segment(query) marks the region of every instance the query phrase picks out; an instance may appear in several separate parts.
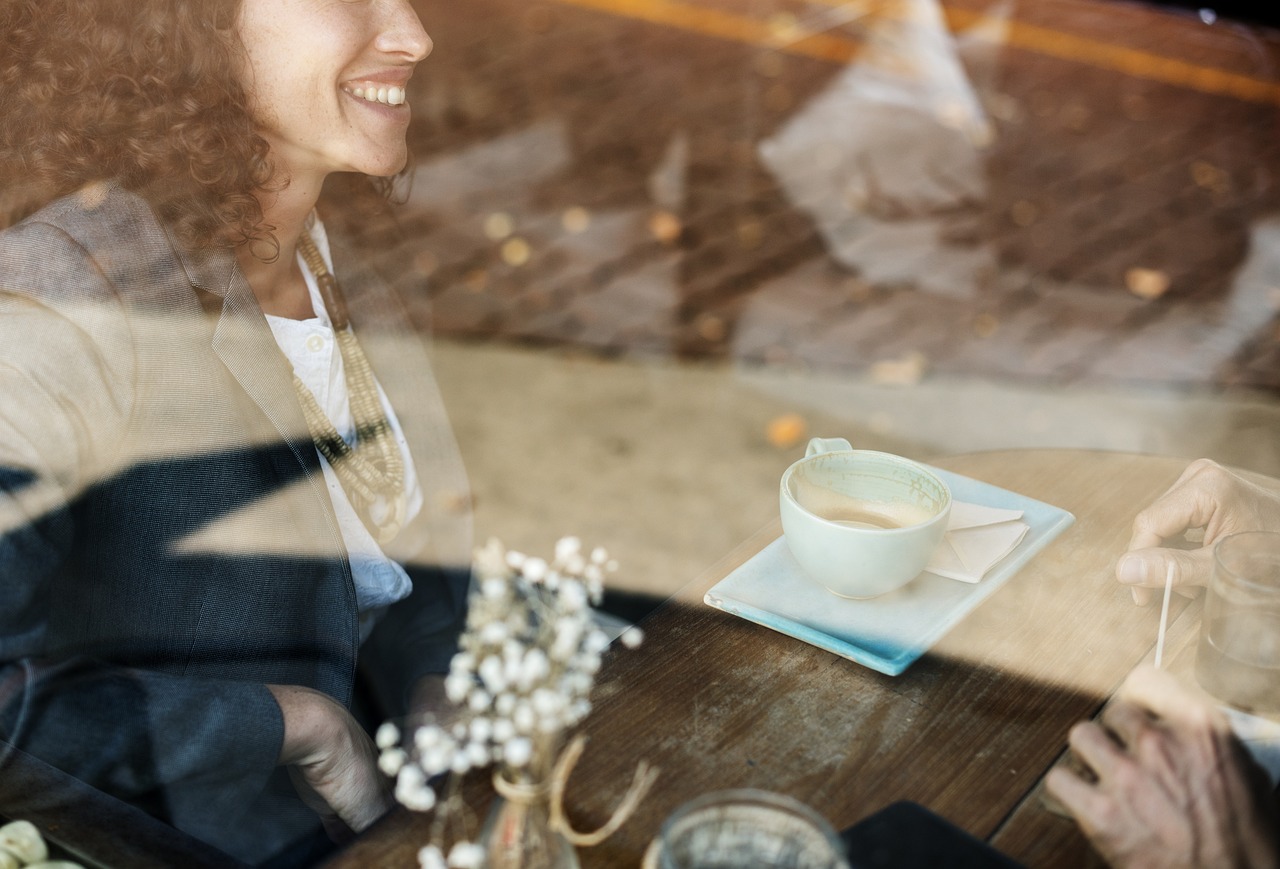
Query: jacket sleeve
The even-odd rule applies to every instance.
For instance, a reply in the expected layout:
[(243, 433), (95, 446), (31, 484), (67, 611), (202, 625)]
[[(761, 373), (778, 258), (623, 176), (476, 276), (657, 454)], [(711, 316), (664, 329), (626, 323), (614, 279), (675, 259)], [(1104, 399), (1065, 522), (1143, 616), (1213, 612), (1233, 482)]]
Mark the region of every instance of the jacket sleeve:
[(122, 461), (135, 390), (133, 339), (124, 308), (94, 259), (61, 231), (49, 225), (27, 224), (0, 235), (0, 814), (21, 816), (22, 795), (2, 787), (6, 750), (25, 752), (105, 792), (137, 804), (199, 836), (205, 818), (243, 813), (248, 802), (243, 796), (265, 787), (284, 738), (280, 712), (265, 685), (232, 681), (196, 680), (144, 668), (116, 666), (104, 650), (79, 655), (60, 620), (59, 606), (52, 589), (77, 541), (75, 500)]

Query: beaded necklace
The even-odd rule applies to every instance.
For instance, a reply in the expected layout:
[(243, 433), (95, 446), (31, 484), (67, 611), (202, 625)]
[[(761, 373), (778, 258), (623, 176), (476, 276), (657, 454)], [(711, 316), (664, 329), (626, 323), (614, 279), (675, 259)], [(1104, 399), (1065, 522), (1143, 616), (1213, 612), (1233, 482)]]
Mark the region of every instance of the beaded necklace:
[(406, 503), (403, 460), (391, 426), (383, 409), (371, 367), (350, 325), (345, 299), (335, 276), (331, 274), (309, 233), (304, 232), (299, 240), (299, 251), (315, 279), (331, 323), (342, 360), (351, 411), (355, 427), (355, 446), (351, 446), (342, 438), (309, 389), (295, 373), (294, 384), (314, 445), (332, 467), (353, 506), (379, 543), (386, 543), (395, 537), (405, 521)]

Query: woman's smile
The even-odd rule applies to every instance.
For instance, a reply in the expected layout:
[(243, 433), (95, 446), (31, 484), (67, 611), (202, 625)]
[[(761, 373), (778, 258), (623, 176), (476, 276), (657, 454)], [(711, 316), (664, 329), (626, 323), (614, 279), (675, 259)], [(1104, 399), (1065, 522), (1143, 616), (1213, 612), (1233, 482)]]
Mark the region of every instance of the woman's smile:
[(242, 0), (238, 29), (247, 60), (245, 87), (252, 96), (252, 110), (271, 149), (269, 158), (280, 179), (314, 188), (328, 173), (350, 171), (385, 177), (398, 173), (408, 160), (405, 134), (411, 114), (407, 88), (416, 64), (429, 54), (432, 45), (408, 0), (371, 0), (361, 3), (317, 3), (312, 0)]

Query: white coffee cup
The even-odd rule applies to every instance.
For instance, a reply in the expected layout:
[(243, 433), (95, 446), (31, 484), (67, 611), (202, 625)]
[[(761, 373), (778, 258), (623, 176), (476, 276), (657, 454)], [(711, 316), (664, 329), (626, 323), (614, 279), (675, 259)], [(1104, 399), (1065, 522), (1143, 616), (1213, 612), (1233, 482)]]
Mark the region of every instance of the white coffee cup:
[(837, 596), (867, 599), (900, 588), (922, 572), (946, 531), (952, 500), (948, 486), (934, 473), (916, 462), (888, 453), (854, 449), (844, 438), (813, 438), (804, 457), (791, 465), (780, 479), (780, 510), (784, 536), (794, 557), (807, 574)]

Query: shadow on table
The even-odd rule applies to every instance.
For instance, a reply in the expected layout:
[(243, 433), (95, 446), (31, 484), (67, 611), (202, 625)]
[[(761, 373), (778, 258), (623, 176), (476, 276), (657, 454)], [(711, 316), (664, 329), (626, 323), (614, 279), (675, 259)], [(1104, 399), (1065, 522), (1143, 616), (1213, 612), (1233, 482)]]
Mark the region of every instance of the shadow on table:
[(915, 803), (904, 801), (892, 805), (841, 832), (852, 869), (930, 869), (935, 866), (950, 869), (1020, 869), (1021, 865), (932, 812)]

